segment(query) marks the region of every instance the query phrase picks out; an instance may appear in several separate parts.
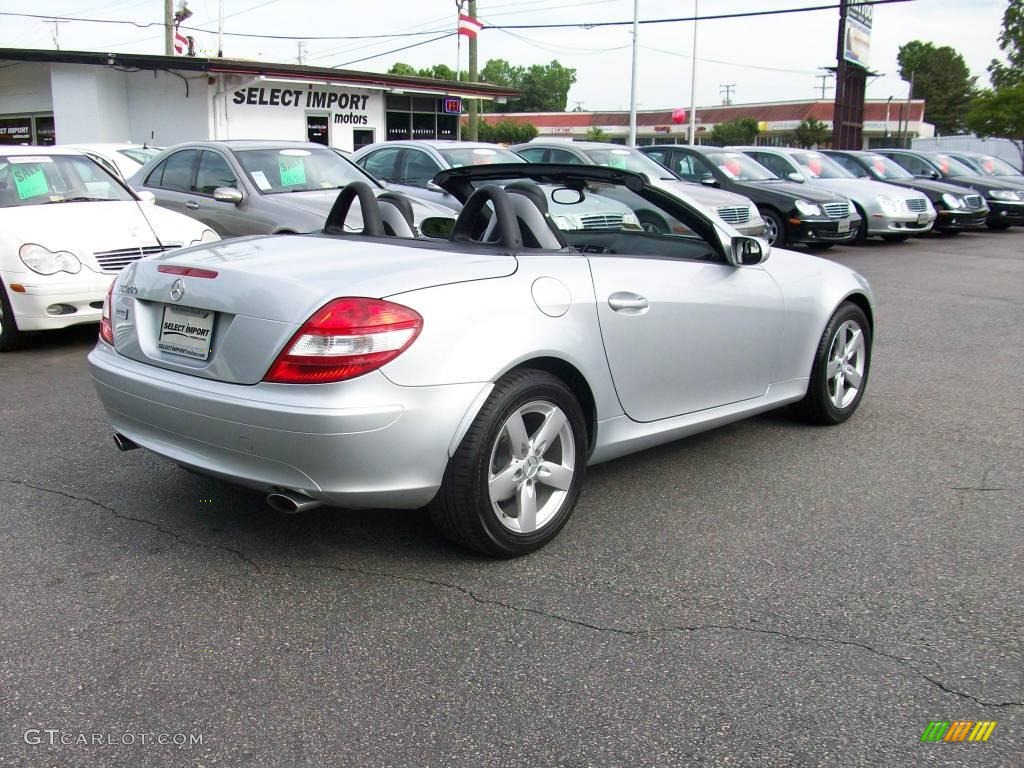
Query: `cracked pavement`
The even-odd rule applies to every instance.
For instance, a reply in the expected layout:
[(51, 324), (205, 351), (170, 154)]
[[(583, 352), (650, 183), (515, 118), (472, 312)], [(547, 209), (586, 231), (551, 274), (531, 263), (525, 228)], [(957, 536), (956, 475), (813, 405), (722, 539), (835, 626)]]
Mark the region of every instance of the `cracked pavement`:
[[(0, 723), (0, 766), (807, 766), (1019, 766), (1024, 704), (1024, 596), (1022, 592), (1024, 433), (1017, 372), (1023, 359), (1015, 336), (1024, 319), (1024, 233), (983, 233), (828, 252), (868, 276), (877, 294), (879, 331), (868, 395), (855, 419), (835, 429), (808, 428), (775, 413), (592, 469), (580, 505), (561, 537), (539, 554), (515, 561), (491, 561), (451, 548), (415, 513), (321, 509), (301, 516), (278, 516), (257, 495), (187, 473), (143, 451), (117, 454), (84, 367), (93, 327), (37, 337), (28, 350), (0, 357)], [(30, 728), (92, 733), (202, 733), (203, 745), (27, 745), (22, 736)], [(922, 744), (918, 740), (929, 720), (998, 720), (987, 744)]]

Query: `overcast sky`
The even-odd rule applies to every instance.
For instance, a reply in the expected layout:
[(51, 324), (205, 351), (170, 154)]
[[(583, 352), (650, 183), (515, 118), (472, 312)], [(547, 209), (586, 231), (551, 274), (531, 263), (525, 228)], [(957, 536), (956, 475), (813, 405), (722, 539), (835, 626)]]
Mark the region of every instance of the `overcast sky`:
[[(816, 68), (835, 64), (837, 10), (792, 15), (703, 22), (698, 30), (697, 103), (704, 106), (721, 103), (720, 85), (735, 84), (733, 103), (811, 98), (821, 94)], [(954, 47), (961, 52), (980, 83), (987, 84), (986, 66), (999, 52), (996, 39), (1007, 0), (916, 0), (905, 3), (876, 7), (870, 61), (873, 70), (884, 74), (868, 86), (868, 98), (906, 97), (908, 86), (899, 79), (896, 55), (899, 45), (914, 38)], [(455, 0), (225, 0), (225, 31), (287, 35), (369, 35), (452, 29), (455, 22)], [(504, 58), (515, 64), (545, 63), (555, 58), (577, 70), (577, 82), (570, 93), (569, 109), (580, 103), (584, 109), (628, 109), (631, 59), (629, 28), (599, 29), (572, 28), (556, 30), (484, 30), (479, 37), (481, 66), (488, 58)], [(641, 110), (689, 105), (692, 23), (641, 26), (638, 97)], [(633, 0), (480, 0), (477, 13), (482, 21), (493, 24), (578, 23), (632, 18)], [(0, 11), (53, 14), (148, 22), (161, 20), (163, 0), (46, 0), (0, 0)], [(59, 30), (61, 49), (163, 53), (160, 30), (102, 24), (64, 23)], [(307, 63), (334, 67), (435, 36), (355, 41), (307, 40)], [(384, 71), (397, 60), (423, 67), (440, 62), (455, 66), (456, 37), (348, 65), (355, 70)], [(53, 48), (53, 23), (0, 16), (0, 47)], [(226, 37), (225, 57), (296, 62), (298, 42)], [(698, 0), (702, 14), (735, 12), (826, 4), (826, 0)], [(193, 24), (212, 31), (195, 34), (199, 48), (216, 50), (217, 0), (189, 0)], [(695, 0), (640, 0), (640, 18), (692, 16)]]

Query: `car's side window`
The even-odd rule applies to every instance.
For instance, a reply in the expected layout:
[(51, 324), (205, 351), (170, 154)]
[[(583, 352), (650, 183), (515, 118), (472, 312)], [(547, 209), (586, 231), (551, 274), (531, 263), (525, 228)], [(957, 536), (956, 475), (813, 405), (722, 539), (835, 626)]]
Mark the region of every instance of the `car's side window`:
[(894, 160), (912, 174), (916, 176), (929, 176), (934, 173), (934, 169), (924, 161), (911, 155), (893, 155)]
[(563, 164), (583, 164), (581, 160), (573, 153), (565, 150), (555, 149), (551, 149), (549, 152), (549, 158), (547, 162)]
[(680, 153), (675, 155), (675, 161), (669, 167), (686, 181), (695, 182), (699, 182), (700, 178), (701, 172), (698, 166), (698, 159), (691, 155)]
[(409, 184), (420, 186), (425, 186), (441, 169), (440, 165), (427, 154), (418, 150), (407, 150), (402, 181)]
[(183, 150), (173, 154), (165, 161), (161, 180), (157, 187), (173, 191), (191, 192), (195, 164), (198, 154), (197, 150)]
[(215, 189), (222, 187), (238, 188), (238, 181), (227, 160), (218, 153), (210, 151), (202, 151), (199, 164), (194, 191), (201, 194), (212, 195)]
[(121, 174), (113, 164), (105, 158), (90, 152), (84, 152), (84, 154), (117, 178), (121, 178)]
[(370, 153), (356, 163), (369, 173), (378, 179), (394, 181), (397, 177), (395, 165), (400, 153), (400, 148), (386, 148)]
[(538, 163), (544, 162), (545, 154), (548, 150), (541, 148), (532, 148), (530, 149), (521, 150), (517, 153), (529, 162)]
[(785, 158), (773, 154), (757, 152), (752, 152), (748, 154), (758, 162), (783, 179), (787, 178), (789, 174), (796, 171)]
[(144, 186), (149, 186), (160, 187), (162, 183), (162, 177), (166, 164), (166, 160), (161, 162), (149, 173), (144, 182)]
[(868, 173), (855, 159), (842, 155), (831, 155), (832, 159), (836, 161), (838, 164), (858, 178), (870, 178)]

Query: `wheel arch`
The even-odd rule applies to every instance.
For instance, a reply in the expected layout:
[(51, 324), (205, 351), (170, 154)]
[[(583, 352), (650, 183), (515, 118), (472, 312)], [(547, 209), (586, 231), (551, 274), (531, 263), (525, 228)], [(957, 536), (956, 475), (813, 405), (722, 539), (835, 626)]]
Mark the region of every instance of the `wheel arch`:
[(563, 381), (571, 390), (579, 402), (586, 418), (587, 424), (587, 433), (588, 454), (593, 450), (596, 437), (596, 400), (590, 384), (580, 370), (573, 364), (561, 358), (549, 356), (540, 356), (518, 362), (507, 370), (502, 372), (501, 377), (516, 370), (527, 369), (535, 369), (547, 372)]
[(864, 313), (868, 321), (871, 337), (874, 338), (874, 327), (875, 325), (873, 311), (871, 303), (865, 294), (858, 292), (854, 292), (847, 295), (840, 304), (844, 302), (851, 302), (860, 308)]

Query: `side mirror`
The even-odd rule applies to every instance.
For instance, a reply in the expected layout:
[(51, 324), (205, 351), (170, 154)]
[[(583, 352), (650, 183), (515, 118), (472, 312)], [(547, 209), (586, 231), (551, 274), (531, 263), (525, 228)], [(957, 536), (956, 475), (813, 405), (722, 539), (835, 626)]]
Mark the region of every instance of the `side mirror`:
[(718, 186), (718, 182), (715, 178), (711, 173), (704, 173), (700, 179), (701, 184), (709, 186)]
[(219, 187), (214, 190), (213, 196), (216, 201), (239, 205), (243, 199), (243, 195), (238, 189), (230, 187)]
[(422, 220), (419, 225), (420, 232), (425, 237), (435, 239), (449, 239), (455, 225), (455, 219), (446, 217), (429, 217)]
[(800, 173), (796, 172), (791, 172), (787, 174), (786, 178), (791, 181), (799, 183), (805, 183), (805, 178)]
[(941, 177), (940, 176), (939, 172), (935, 170), (931, 170), (928, 175), (928, 178), (935, 180), (939, 179)]
[(770, 252), (770, 246), (764, 241), (759, 238), (744, 236), (735, 236), (731, 242), (731, 260), (734, 266), (754, 266), (762, 263), (767, 259)]
[(155, 193), (145, 190), (136, 192), (137, 197), (142, 204), (151, 205), (155, 205), (156, 201)]

